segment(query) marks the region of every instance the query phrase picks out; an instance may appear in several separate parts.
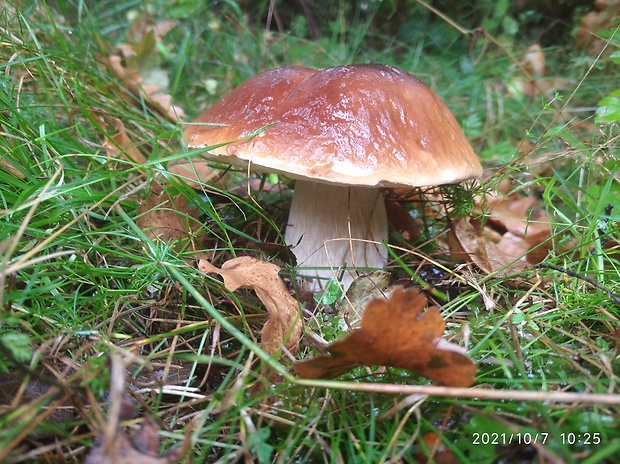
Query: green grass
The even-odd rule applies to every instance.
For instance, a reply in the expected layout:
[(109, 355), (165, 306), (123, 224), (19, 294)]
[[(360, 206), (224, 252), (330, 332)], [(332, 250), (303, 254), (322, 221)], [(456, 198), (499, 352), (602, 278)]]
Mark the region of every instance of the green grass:
[[(475, 44), (469, 54), (470, 38), (418, 5), (415, 14), (382, 22), (365, 12), (327, 19), (322, 37), (315, 42), (303, 37), (304, 23), (299, 15), (291, 33), (265, 32), (263, 24), (250, 22), (235, 2), (58, 2), (53, 6), (21, 1), (19, 11), (0, 10), (0, 253), (0, 462), (80, 462), (116, 419), (108, 411), (129, 379), (139, 401), (120, 421), (132, 430), (148, 414), (159, 424), (162, 452), (187, 444), (186, 462), (415, 462), (414, 454), (425, 451), (418, 437), (433, 431), (461, 462), (617, 462), (620, 446), (618, 391), (618, 305), (608, 292), (620, 293), (619, 252), (618, 126), (593, 124), (596, 105), (618, 87), (609, 76), (618, 65), (604, 58), (595, 62), (564, 41), (546, 51), (551, 75), (563, 78), (565, 89), (536, 98), (508, 92), (508, 85), (524, 78), (511, 56), (522, 57), (529, 43), (500, 23), (497, 8), (484, 15), (502, 46)], [(281, 242), (289, 194), (260, 190), (248, 199), (243, 173), (233, 172), (224, 187), (205, 184), (194, 190), (167, 169), (174, 161), (197, 155), (185, 150), (181, 125), (169, 121), (138, 98), (128, 98), (124, 83), (100, 63), (126, 38), (130, 11), (178, 21), (149, 57), (168, 74), (170, 94), (191, 120), (223, 93), (263, 69), (294, 63), (320, 67), (370, 60), (400, 66), (433, 86), (450, 106), (488, 170), (483, 192), (508, 178), (517, 194), (536, 196), (554, 224), (547, 266), (501, 275), (488, 275), (438, 257), (432, 235), (420, 238), (418, 251), (393, 232), (391, 273), (406, 279), (426, 255), (454, 273), (442, 311), (448, 319), (447, 335), (460, 337), (466, 325), (469, 353), (479, 365), (475, 386), (486, 389), (475, 398), (458, 395), (420, 397), (427, 381), (395, 368), (374, 376), (360, 368), (336, 381), (300, 381), (260, 349), (257, 341), (267, 313), (252, 291), (228, 292), (218, 278), (201, 274), (196, 267), (194, 246), (216, 266), (236, 256), (253, 255), (269, 260), (260, 245)], [(168, 193), (182, 196), (197, 209), (200, 227), (194, 234), (207, 240), (181, 246), (151, 242), (138, 225), (138, 208), (156, 179), (166, 178)], [(120, 121), (147, 160), (145, 165), (107, 157), (103, 142), (117, 132)], [(344, 334), (334, 308), (322, 308), (306, 325), (330, 341)], [(177, 384), (177, 393), (162, 393), (154, 379), (161, 370), (169, 370), (168, 385)], [(284, 377), (265, 389), (260, 367), (269, 366)], [(561, 397), (562, 393), (601, 394), (587, 403)], [(456, 190), (450, 198), (461, 211), (471, 204)], [(523, 140), (537, 145), (525, 158), (517, 150)], [(494, 433), (512, 444), (484, 442)], [(389, 29), (397, 20), (403, 22), (400, 35)], [(428, 231), (440, 233), (446, 225), (432, 223)], [(469, 29), (472, 18), (452, 18)], [(345, 14), (348, 1), (333, 7)], [(484, 396), (492, 389), (505, 397)], [(308, 347), (297, 357), (313, 355)], [(531, 446), (529, 437), (545, 441)]]

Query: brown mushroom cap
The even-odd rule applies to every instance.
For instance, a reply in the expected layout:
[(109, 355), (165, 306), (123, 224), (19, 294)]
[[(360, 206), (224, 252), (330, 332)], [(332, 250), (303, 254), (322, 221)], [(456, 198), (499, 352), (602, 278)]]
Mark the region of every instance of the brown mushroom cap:
[[(276, 122), (279, 110), (285, 105), (290, 95), (296, 91), (306, 79), (316, 73), (316, 69), (292, 66), (266, 71), (248, 80), (223, 97), (196, 119), (195, 124), (189, 125), (185, 131), (185, 135), (190, 148), (199, 148), (231, 142), (244, 138), (267, 125)], [(211, 150), (212, 156), (227, 156), (227, 147)], [(236, 161), (228, 164), (244, 164)]]
[[(347, 185), (368, 186), (426, 186), (453, 183), (481, 176), (482, 168), (469, 143), (449, 109), (431, 89), (408, 73), (393, 67), (376, 65), (352, 65), (316, 70), (299, 67), (287, 67), (265, 72), (245, 82), (200, 116), (197, 122), (220, 123), (228, 126), (190, 125), (185, 132), (189, 147), (200, 148), (233, 141), (237, 142), (210, 150), (211, 156), (222, 162), (238, 165), (250, 163), (253, 170), (284, 173), (294, 178)], [(259, 134), (244, 140), (239, 140), (272, 123)]]

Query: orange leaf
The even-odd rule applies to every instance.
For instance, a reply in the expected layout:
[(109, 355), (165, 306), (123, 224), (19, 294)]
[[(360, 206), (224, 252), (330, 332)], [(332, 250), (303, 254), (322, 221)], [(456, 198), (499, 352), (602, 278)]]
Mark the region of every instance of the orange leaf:
[(405, 290), (399, 287), (392, 294), (389, 300), (377, 299), (373, 300), (367, 305), (362, 318), (361, 329), (355, 330), (348, 336), (327, 347), (328, 355), (295, 363), (295, 369), (298, 375), (305, 378), (334, 378), (356, 367), (380, 365), (406, 369), (447, 386), (468, 387), (474, 383), (476, 368), (471, 358), (462, 353), (461, 348), (441, 338), (445, 328), (445, 323), (437, 307), (433, 307), (423, 311), (427, 301), (426, 297), (417, 290)]
[(249, 287), (254, 289), (258, 297), (262, 301), (269, 313), (269, 318), (261, 331), (263, 348), (272, 356), (280, 349), (280, 345), (284, 343), (287, 349), (294, 354), (298, 352), (302, 326), (298, 304), (288, 291), (279, 274), (280, 268), (274, 264), (261, 261), (251, 257), (239, 257), (225, 262), (220, 270), (204, 259), (200, 260), (198, 266), (201, 271), (207, 273), (217, 273), (223, 277), (226, 288), (232, 292), (243, 287)]

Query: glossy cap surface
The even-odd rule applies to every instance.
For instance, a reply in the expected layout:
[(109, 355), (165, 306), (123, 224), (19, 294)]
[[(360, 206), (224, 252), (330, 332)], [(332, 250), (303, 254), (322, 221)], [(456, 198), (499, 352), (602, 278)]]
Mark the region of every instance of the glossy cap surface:
[[(201, 123), (219, 123), (227, 126), (191, 125), (186, 130), (188, 145), (193, 148), (206, 147), (228, 142), (235, 142), (208, 151), (218, 161), (244, 166), (251, 162), (251, 170), (283, 173), (292, 177), (345, 185), (372, 186), (427, 186), (458, 182), (481, 176), (482, 168), (477, 157), (451, 112), (434, 91), (406, 72), (393, 67), (377, 65), (352, 65), (317, 70), (299, 67), (287, 67), (265, 72), (243, 83), (200, 116), (197, 121)], [(261, 128), (260, 132), (242, 141)]]

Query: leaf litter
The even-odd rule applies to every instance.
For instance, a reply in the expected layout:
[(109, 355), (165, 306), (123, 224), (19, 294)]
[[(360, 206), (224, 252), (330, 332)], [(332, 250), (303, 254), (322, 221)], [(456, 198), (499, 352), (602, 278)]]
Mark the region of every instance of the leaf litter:
[(122, 80), (128, 92), (126, 96), (130, 103), (140, 106), (143, 100), (152, 109), (174, 123), (184, 117), (184, 111), (179, 107), (174, 105), (169, 90), (168, 73), (159, 66), (159, 54), (156, 45), (166, 33), (175, 26), (174, 21), (160, 21), (154, 24), (151, 15), (139, 15), (135, 19), (133, 24), (126, 37), (127, 43), (118, 44), (116, 52), (107, 57), (101, 57), (101, 61), (106, 64), (112, 73)]
[(530, 265), (539, 263), (545, 258), (550, 248), (551, 222), (536, 198), (531, 196), (520, 198), (511, 196), (507, 197), (498, 196), (487, 199), (478, 207), (485, 213), (485, 223), (476, 218), (462, 219), (451, 223), (447, 236), (447, 247), (451, 257), (457, 261), (473, 264), (483, 272), (489, 274), (496, 273), (503, 275), (522, 270)]
[(123, 463), (140, 464), (172, 464), (178, 462), (181, 454), (179, 448), (171, 450), (163, 455), (159, 455), (160, 441), (159, 434), (160, 430), (155, 423), (149, 416), (145, 416), (140, 429), (135, 435), (131, 436), (121, 429), (117, 430), (110, 441), (106, 443), (105, 436), (100, 436), (86, 458), (85, 464), (105, 464), (112, 463), (119, 464)]

